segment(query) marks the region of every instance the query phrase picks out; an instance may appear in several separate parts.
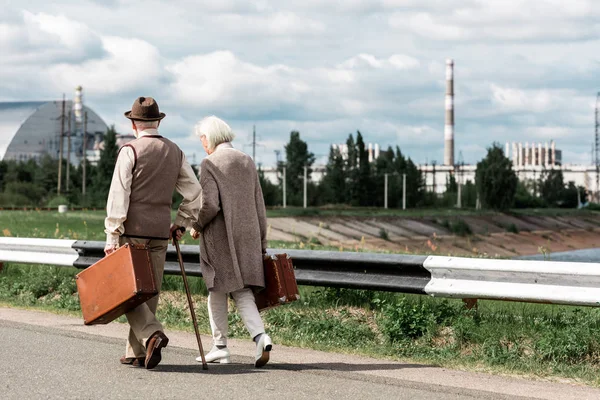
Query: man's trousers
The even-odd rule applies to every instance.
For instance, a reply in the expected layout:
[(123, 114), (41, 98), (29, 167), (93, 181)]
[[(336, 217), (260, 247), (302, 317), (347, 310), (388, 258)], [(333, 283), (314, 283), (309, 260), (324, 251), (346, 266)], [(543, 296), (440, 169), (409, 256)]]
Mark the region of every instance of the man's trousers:
[[(125, 314), (127, 318), (130, 328), (126, 348), (126, 358), (138, 358), (145, 357), (146, 353), (145, 345), (148, 338), (157, 331), (163, 331), (163, 325), (157, 320), (155, 315), (159, 299), (159, 294), (145, 303), (138, 306), (131, 311)], [(128, 237), (121, 237), (119, 242), (121, 246), (126, 243), (135, 244), (143, 244), (149, 246), (151, 262), (154, 269), (157, 287), (159, 293), (162, 285), (167, 248), (168, 244), (168, 240), (147, 239)]]

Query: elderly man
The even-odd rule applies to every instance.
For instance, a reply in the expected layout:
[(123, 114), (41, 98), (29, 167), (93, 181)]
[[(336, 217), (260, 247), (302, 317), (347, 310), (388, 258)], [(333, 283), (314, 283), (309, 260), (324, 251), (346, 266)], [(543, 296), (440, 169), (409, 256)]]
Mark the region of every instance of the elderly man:
[[(159, 291), (161, 285), (168, 242), (174, 231), (179, 239), (182, 235), (177, 229), (181, 226), (190, 226), (194, 223), (200, 207), (201, 190), (198, 180), (180, 148), (172, 142), (158, 134), (158, 127), (165, 114), (160, 112), (158, 105), (152, 97), (138, 97), (130, 110), (124, 116), (131, 120), (133, 131), (136, 139), (123, 146), (118, 154), (107, 203), (107, 217), (105, 221), (106, 242), (105, 253), (110, 254), (120, 245), (127, 243), (148, 245)], [(121, 358), (120, 363), (153, 369), (161, 360), (161, 349), (167, 346), (168, 340), (160, 323), (155, 316), (158, 300), (157, 296), (126, 314), (130, 327), (125, 356)], [(172, 196), (175, 189), (184, 197), (174, 222), (171, 226), (171, 212)]]

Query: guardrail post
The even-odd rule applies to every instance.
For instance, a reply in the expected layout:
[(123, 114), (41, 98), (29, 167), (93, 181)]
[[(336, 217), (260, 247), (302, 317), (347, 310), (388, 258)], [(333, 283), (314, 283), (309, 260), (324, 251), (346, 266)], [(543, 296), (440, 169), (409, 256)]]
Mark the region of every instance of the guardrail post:
[(462, 300), (465, 305), (465, 307), (469, 310), (473, 309), (473, 308), (477, 309), (478, 307), (478, 299), (476, 298), (464, 298)]
[(1, 262), (0, 263), (0, 273), (3, 269), (4, 264)]

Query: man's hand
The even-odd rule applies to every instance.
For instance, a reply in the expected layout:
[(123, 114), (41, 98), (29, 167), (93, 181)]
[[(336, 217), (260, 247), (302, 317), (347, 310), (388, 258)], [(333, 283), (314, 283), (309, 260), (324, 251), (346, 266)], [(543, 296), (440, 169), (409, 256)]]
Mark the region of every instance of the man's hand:
[(184, 230), (180, 229), (182, 227), (174, 224), (172, 224), (170, 230), (170, 237), (179, 241), (182, 239)]
[(200, 232), (197, 231), (193, 228), (191, 228), (190, 232), (190, 236), (191, 235), (193, 239), (198, 239), (200, 235)]
[(118, 247), (118, 245), (114, 244), (107, 243), (104, 249), (105, 255), (108, 255), (115, 251)]

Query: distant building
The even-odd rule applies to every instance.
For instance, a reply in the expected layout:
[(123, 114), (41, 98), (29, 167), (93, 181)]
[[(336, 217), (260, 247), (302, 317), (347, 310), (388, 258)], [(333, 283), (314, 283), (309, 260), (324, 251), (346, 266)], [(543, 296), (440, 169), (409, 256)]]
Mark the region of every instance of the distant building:
[[(0, 102), (0, 160), (15, 160), (19, 161), (36, 160), (46, 154), (58, 160), (60, 149), (60, 142), (62, 106), (62, 101), (42, 101), (38, 102)], [(65, 159), (70, 158), (71, 164), (78, 165), (83, 157), (83, 148), (84, 138), (82, 129), (75, 129), (82, 124), (76, 120), (76, 111), (79, 115), (81, 110), (76, 110), (72, 101), (65, 101), (65, 110), (63, 154)], [(99, 145), (108, 127), (101, 118), (89, 107), (83, 106), (83, 113), (87, 113), (87, 136), (86, 151), (93, 153), (94, 147)], [(71, 138), (71, 152), (70, 157), (67, 156), (69, 134)], [(69, 121), (71, 129), (69, 133)]]
[[(380, 155), (380, 144), (367, 143), (367, 150), (370, 163), (377, 159)], [(342, 156), (343, 160), (347, 160), (348, 156), (348, 148), (347, 144), (332, 144), (331, 147), (338, 150)]]

